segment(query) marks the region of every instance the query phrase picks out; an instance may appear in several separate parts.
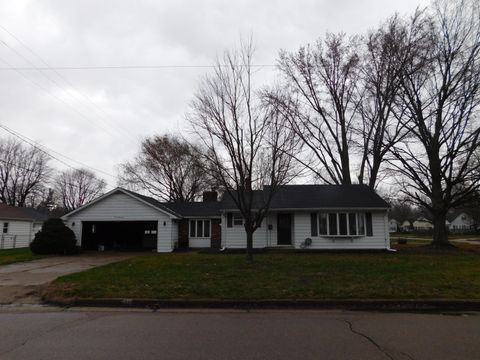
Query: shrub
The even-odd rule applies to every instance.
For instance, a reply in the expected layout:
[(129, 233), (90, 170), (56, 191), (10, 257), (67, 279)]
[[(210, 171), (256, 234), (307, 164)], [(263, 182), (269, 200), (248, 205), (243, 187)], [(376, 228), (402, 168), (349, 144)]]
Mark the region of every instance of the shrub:
[(36, 254), (72, 254), (77, 253), (75, 233), (65, 225), (61, 219), (49, 219), (43, 224), (42, 228), (35, 236), (33, 241), (31, 242), (30, 247), (31, 251)]

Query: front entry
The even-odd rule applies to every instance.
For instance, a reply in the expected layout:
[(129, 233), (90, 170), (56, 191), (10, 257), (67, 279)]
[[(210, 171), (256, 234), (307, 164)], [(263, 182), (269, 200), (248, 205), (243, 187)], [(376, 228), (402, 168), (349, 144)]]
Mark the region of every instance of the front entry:
[(281, 213), (277, 215), (277, 245), (292, 245), (292, 218), (291, 214)]

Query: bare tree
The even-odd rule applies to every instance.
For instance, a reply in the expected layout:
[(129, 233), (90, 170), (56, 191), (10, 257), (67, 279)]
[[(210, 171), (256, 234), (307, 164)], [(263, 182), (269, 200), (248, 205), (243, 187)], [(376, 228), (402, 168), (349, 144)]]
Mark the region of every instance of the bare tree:
[(399, 173), (409, 181), (410, 187), (402, 190), (432, 214), (434, 227), (433, 244), (439, 246), (449, 245), (448, 234), (445, 223), (449, 209), (460, 206), (473, 196), (480, 186), (478, 179), (478, 166), (473, 157), (479, 146), (480, 129), (478, 115), (480, 96), (480, 14), (478, 4), (473, 0), (460, 0), (456, 1), (438, 1), (434, 3), (432, 15), (423, 14), (415, 16), (412, 21), (407, 39), (417, 39), (409, 44), (412, 55), (408, 64), (403, 67), (401, 77), (401, 100), (406, 110), (398, 119), (411, 135), (393, 148), (394, 160), (392, 164)]
[[(294, 169), (291, 154), (296, 145), (296, 138), (287, 125), (287, 121), (280, 112), (264, 103), (260, 94), (254, 90), (251, 61), (254, 52), (251, 43), (241, 45), (240, 50), (227, 52), (216, 63), (213, 74), (209, 75), (202, 81), (194, 99), (189, 119), (193, 127), (207, 149), (204, 155), (204, 162), (213, 175), (223, 186), (227, 195), (231, 198), (243, 217), (247, 243), (247, 259), (252, 260), (253, 235), (267, 213), (272, 199), (280, 187), (290, 180)], [(255, 190), (262, 189), (264, 185), (268, 187), (261, 198), (255, 196)]]
[(163, 135), (144, 140), (141, 145), (141, 151), (133, 161), (121, 165), (120, 183), (136, 190), (145, 191), (158, 198), (168, 201), (194, 201), (201, 192), (214, 185), (210, 178), (201, 165), (201, 157), (202, 149), (198, 146), (193, 145), (178, 137), (170, 135)]
[(404, 39), (407, 33), (404, 21), (397, 16), (393, 16), (375, 31), (371, 31), (364, 39), (364, 50), (361, 57), (361, 78), (358, 87), (360, 93), (358, 107), (359, 121), (355, 122), (355, 134), (354, 139), (355, 147), (360, 155), (358, 178), (360, 184), (367, 183), (371, 188), (375, 188), (379, 180), (380, 172), (385, 159), (394, 145), (408, 134), (402, 130), (403, 124), (396, 120), (395, 113), (402, 113), (403, 108), (398, 102), (398, 95), (400, 87), (400, 77), (401, 71), (408, 57), (408, 52), (404, 44)]
[(37, 147), (23, 146), (21, 142), (15, 140), (11, 138), (6, 140), (1, 140), (0, 145), (0, 201), (7, 204), (15, 206), (26, 206), (27, 200), (42, 191), (51, 171), (48, 165), (49, 158), (47, 154)]
[(104, 193), (106, 186), (105, 181), (96, 177), (94, 173), (85, 169), (67, 170), (57, 175), (54, 181), (54, 188), (57, 195), (60, 199), (63, 206), (67, 211), (71, 211), (88, 203)]
[(318, 41), (315, 46), (302, 47), (297, 53), (288, 53), (283, 50), (280, 54), (279, 67), (286, 81), (286, 89), (291, 94), (281, 101), (277, 101), (277, 106), (285, 107), (285, 99), (290, 98), (288, 108), (292, 104), (297, 104), (300, 108), (294, 112), (296, 116), (290, 124), (298, 137), (302, 140), (308, 153), (306, 156), (296, 156), (296, 158), (312, 171), (322, 182), (333, 184), (351, 184), (351, 148), (354, 125), (354, 121), (358, 111), (358, 84), (360, 77), (359, 37), (353, 37), (348, 39), (343, 35), (327, 34), (325, 41)]

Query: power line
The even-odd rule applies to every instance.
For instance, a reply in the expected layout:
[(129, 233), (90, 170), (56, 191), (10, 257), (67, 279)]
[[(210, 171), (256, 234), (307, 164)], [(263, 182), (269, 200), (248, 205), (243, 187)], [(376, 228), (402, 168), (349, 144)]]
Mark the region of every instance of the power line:
[[(51, 70), (70, 87), (74, 89), (73, 93), (68, 87), (67, 90), (70, 94), (73, 94), (72, 97), (78, 99), (77, 94), (84, 99), (90, 104), (104, 114), (104, 118), (106, 118), (113, 121), (115, 125), (114, 128), (117, 132), (120, 127), (128, 136), (131, 136), (134, 141), (138, 141), (131, 134), (129, 130), (118, 124), (101, 108), (86, 95), (82, 93), (77, 89), (73, 85), (71, 82), (56, 70), (51, 67), (43, 58), (29, 47), (26, 43), (21, 40), (10, 31), (4, 27), (5, 26), (0, 25), (0, 29), (1, 29), (14, 39), (23, 47), (30, 53), (41, 61), (46, 67), (38, 67), (28, 59), (16, 50), (8, 45), (4, 41), (0, 40), (1, 43), (29, 63), (33, 68), (33, 69), (37, 70), (44, 76), (61, 89), (61, 85), (56, 81), (45, 74), (46, 70)], [(107, 121), (103, 121), (108, 125), (109, 125)]]
[(55, 160), (72, 169), (76, 170), (77, 169), (66, 162), (60, 159), (48, 152), (49, 151), (57, 154), (62, 157), (78, 164), (91, 170), (102, 173), (115, 179), (117, 179), (117, 177), (111, 174), (99, 169), (93, 167), (76, 160), (61, 153), (45, 146), (31, 139), (24, 135), (19, 133), (8, 127), (6, 125), (0, 124), (0, 127), (12, 135), (24, 142), (44, 153), (48, 156)]
[[(107, 65), (90, 66), (59, 66), (37, 67), (14, 67), (10, 68), (0, 67), (0, 70), (52, 70), (50, 71), (59, 70), (119, 70), (125, 69), (128, 70), (140, 70), (144, 69), (148, 70), (163, 69), (182, 69), (209, 68), (215, 68), (219, 65)], [(278, 65), (270, 64), (252, 64), (248, 67), (257, 68), (276, 68)], [(247, 66), (245, 65), (234, 65), (237, 67)], [(220, 65), (222, 67), (226, 67), (231, 65)]]

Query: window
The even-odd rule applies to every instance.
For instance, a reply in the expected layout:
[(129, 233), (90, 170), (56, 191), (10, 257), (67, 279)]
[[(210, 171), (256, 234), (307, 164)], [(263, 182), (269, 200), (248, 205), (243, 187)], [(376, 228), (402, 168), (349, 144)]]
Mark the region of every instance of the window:
[(338, 213), (339, 221), (339, 234), (342, 235), (348, 235), (347, 222), (347, 214), (345, 213), (340, 213), (339, 215)]
[(190, 237), (193, 238), (209, 238), (210, 236), (211, 229), (210, 228), (210, 220), (190, 220)]
[(327, 215), (326, 213), (322, 213), (320, 214), (319, 215), (319, 224), (320, 234), (324, 235), (328, 234), (327, 219)]
[(329, 229), (329, 235), (337, 235), (338, 231), (337, 226), (337, 214), (335, 213), (330, 213), (329, 215), (328, 213), (329, 219), (329, 223), (328, 221)]
[(364, 235), (371, 236), (372, 227), (371, 222), (371, 213), (321, 213), (317, 215), (316, 213), (311, 213), (311, 232), (312, 236), (322, 235), (333, 236), (355, 236)]
[(8, 222), (4, 222), (3, 225), (3, 233), (6, 234), (8, 233), (9, 224)]

